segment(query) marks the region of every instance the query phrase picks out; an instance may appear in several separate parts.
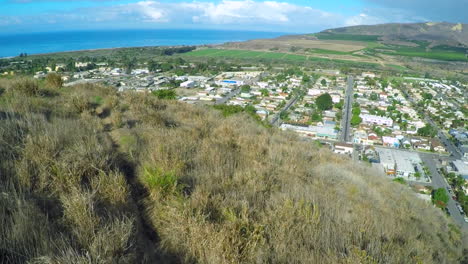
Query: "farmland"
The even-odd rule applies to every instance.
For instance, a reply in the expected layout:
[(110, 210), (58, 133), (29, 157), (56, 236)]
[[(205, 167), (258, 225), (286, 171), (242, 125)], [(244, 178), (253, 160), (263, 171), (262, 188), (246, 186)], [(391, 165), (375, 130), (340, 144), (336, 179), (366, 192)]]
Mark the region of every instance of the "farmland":
[(377, 63), (365, 62), (352, 60), (338, 59), (333, 58), (319, 57), (308, 55), (287, 53), (281, 52), (260, 51), (238, 50), (208, 48), (206, 49), (199, 49), (180, 55), (184, 57), (217, 58), (252, 60), (253, 59), (258, 61), (262, 60), (269, 61), (274, 61), (298, 63), (303, 63), (307, 62), (316, 63), (333, 63), (345, 66), (368, 67), (375, 67), (379, 65)]
[(221, 57), (245, 59), (257, 58), (270, 59), (292, 60), (295, 61), (305, 61), (309, 58), (304, 55), (300, 55), (292, 54), (277, 52), (255, 51), (241, 50), (235, 50), (213, 49), (201, 49), (199, 50), (193, 51), (186, 54), (184, 56), (209, 57)]

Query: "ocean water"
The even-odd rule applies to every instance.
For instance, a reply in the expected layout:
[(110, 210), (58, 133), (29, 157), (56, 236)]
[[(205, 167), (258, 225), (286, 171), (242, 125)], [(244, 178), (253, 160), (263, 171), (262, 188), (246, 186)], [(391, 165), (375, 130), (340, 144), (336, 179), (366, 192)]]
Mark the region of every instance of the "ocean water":
[(0, 34), (0, 57), (4, 57), (17, 56), (21, 53), (34, 54), (80, 50), (125, 47), (155, 46), (217, 44), (234, 41), (242, 41), (261, 38), (273, 38), (286, 34), (278, 32), (231, 31), (211, 30), (189, 30), (160, 29), (156, 30), (106, 30), (84, 31), (54, 32), (21, 34)]

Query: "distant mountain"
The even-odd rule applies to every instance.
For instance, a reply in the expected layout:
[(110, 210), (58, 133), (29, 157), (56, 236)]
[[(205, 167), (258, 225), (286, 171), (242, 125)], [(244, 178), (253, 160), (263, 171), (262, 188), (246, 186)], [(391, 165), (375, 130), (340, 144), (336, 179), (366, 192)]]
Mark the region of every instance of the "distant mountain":
[(380, 41), (381, 40), (385, 42), (392, 41), (403, 41), (407, 40), (412, 41), (426, 41), (431, 42), (435, 45), (466, 46), (468, 46), (468, 24), (440, 22), (429, 22), (425, 23), (405, 23), (407, 24), (396, 23), (373, 25), (366, 25), (346, 27), (330, 29), (318, 33), (318, 35), (339, 35), (343, 34), (358, 35), (378, 36)]

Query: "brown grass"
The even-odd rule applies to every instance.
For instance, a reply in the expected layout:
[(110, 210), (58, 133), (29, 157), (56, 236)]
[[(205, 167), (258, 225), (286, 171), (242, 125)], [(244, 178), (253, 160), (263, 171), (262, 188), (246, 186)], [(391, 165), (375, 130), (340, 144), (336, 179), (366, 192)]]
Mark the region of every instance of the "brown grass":
[[(389, 182), (370, 169), (299, 139), (292, 134), (262, 127), (246, 115), (241, 114), (226, 118), (214, 110), (175, 102), (163, 101), (143, 94), (117, 94), (110, 88), (90, 85), (62, 89), (54, 97), (26, 96), (8, 92), (2, 95), (0, 109), (0, 255), (1, 263), (29, 262), (34, 263), (196, 263), (459, 263), (466, 254), (466, 238), (441, 211), (420, 200), (408, 189), (401, 185)], [(74, 97), (86, 102), (82, 108), (73, 104)], [(1, 84), (11, 90), (9, 82)]]

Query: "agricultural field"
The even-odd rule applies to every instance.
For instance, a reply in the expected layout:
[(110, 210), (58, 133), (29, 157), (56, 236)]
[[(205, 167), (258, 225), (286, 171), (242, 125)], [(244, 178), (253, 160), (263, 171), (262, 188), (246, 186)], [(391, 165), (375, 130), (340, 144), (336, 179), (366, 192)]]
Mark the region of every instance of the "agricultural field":
[(320, 33), (312, 34), (320, 40), (336, 40), (351, 41), (372, 42), (377, 42), (381, 36), (373, 35), (364, 35), (344, 34), (338, 34)]
[(244, 50), (234, 50), (212, 49), (202, 49), (196, 50), (185, 54), (186, 56), (209, 57), (219, 57), (238, 58), (243, 59), (241, 58), (249, 59), (253, 58), (276, 59), (280, 59), (302, 61), (306, 61), (308, 56), (300, 55), (290, 54), (278, 52), (254, 51)]
[[(220, 58), (243, 59), (258, 59), (256, 60), (265, 59), (276, 60), (286, 62), (315, 62), (334, 63), (342, 65), (353, 66), (375, 67), (380, 64), (375, 63), (358, 61), (352, 60), (329, 58), (320, 57), (316, 57), (311, 55), (295, 54), (279, 52), (261, 51), (237, 50), (218, 49), (212, 48), (208, 48), (204, 49), (195, 50), (191, 52), (183, 54), (182, 56), (187, 57), (197, 57)], [(351, 57), (350, 55), (347, 56)]]
[(387, 45), (383, 47), (379, 47), (381, 53), (389, 55), (395, 55), (413, 57), (420, 57), (424, 58), (440, 60), (449, 61), (468, 61), (467, 50), (463, 48), (459, 48), (443, 46), (438, 46), (431, 48), (427, 48), (427, 44), (425, 42), (424, 44), (414, 47)]

